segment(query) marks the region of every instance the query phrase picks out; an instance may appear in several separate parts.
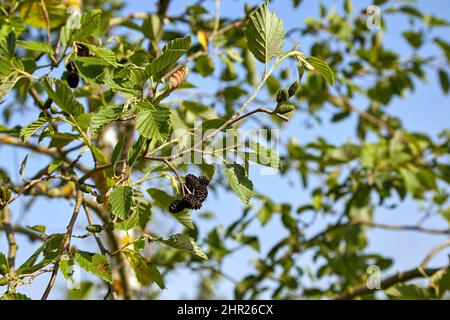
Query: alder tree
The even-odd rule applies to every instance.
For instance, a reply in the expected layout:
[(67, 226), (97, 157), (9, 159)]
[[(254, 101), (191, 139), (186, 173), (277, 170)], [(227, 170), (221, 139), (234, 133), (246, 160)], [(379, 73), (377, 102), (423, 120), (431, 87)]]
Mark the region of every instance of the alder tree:
[[(405, 129), (401, 119), (390, 114), (392, 104), (429, 77), (438, 77), (444, 93), (449, 93), (450, 45), (443, 33), (449, 26), (448, 20), (423, 12), (410, 1), (374, 0), (375, 7), (364, 8), (356, 1), (335, 1), (340, 10), (318, 2), (320, 16), (297, 21), (290, 30), (276, 12), (279, 5), (302, 11), (302, 0), (261, 2), (256, 6), (234, 1), (239, 18), (230, 18), (220, 10), (225, 1), (140, 1), (143, 12), (122, 13), (128, 1), (80, 0), (9, 0), (0, 2), (0, 235), (0, 272), (1, 300), (29, 299), (22, 290), (39, 282), (42, 299), (65, 295), (71, 299), (154, 299), (165, 289), (168, 277), (185, 268), (197, 276), (198, 295), (191, 298), (208, 299), (222, 296), (216, 290), (221, 281), (231, 282), (236, 299), (272, 298), (277, 299), (326, 299), (379, 298), (442, 299), (450, 287), (449, 264), (431, 269), (429, 262), (449, 245), (450, 132), (447, 127), (439, 136)], [(397, 273), (391, 266), (396, 258), (369, 251), (367, 233), (371, 228), (428, 233), (444, 240), (425, 257), (417, 256), (417, 267)], [(306, 144), (290, 137), (284, 127), (296, 121), (298, 132), (306, 131), (305, 118), (310, 125), (333, 126), (347, 120), (355, 134), (344, 144), (335, 145), (321, 136)], [(266, 178), (269, 184), (274, 175), (294, 177), (311, 196), (299, 200), (297, 187), (292, 189), (292, 202), (281, 202), (258, 188), (251, 178), (260, 167), (273, 171)], [(375, 213), (392, 209), (404, 201), (413, 201), (421, 218), (417, 225), (399, 225), (376, 222)], [(394, 30), (410, 44), (409, 54), (385, 46), (382, 30), (390, 30), (386, 20), (390, 15), (409, 19), (408, 30)], [(244, 248), (256, 252), (258, 258), (242, 261), (252, 269), (247, 275), (226, 268), (227, 261)], [(43, 215), (33, 204), (43, 200), (57, 222), (64, 216), (64, 225), (44, 219), (36, 225), (27, 224), (28, 217)], [(225, 213), (215, 204), (216, 199), (233, 192), (243, 211)], [(272, 239), (251, 231), (253, 226), (268, 228), (276, 221), (284, 231)], [(429, 217), (439, 215), (445, 222), (440, 230), (424, 226)], [(378, 285), (368, 285), (370, 266), (376, 266), (381, 274)], [(213, 218), (220, 213), (235, 217), (228, 225), (218, 224)], [(421, 54), (421, 47), (432, 47), (436, 55)], [(249, 129), (265, 134), (265, 140), (245, 132)], [(370, 28), (368, 21), (379, 18), (377, 31)], [(53, 209), (56, 202), (64, 202), (65, 210)], [(198, 227), (208, 220), (209, 230)], [(80, 283), (79, 272), (89, 275)], [(73, 284), (66, 289), (54, 283)], [(172, 15), (174, 6), (182, 14)], [(269, 249), (261, 251), (262, 240)], [(302, 257), (312, 257), (307, 265)], [(271, 147), (278, 138), (279, 148)]]

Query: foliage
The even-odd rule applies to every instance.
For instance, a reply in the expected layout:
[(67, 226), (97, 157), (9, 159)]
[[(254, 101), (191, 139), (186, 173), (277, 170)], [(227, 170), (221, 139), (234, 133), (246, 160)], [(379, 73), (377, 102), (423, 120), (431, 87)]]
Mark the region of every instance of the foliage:
[[(367, 229), (372, 227), (433, 233), (449, 237), (449, 227), (435, 231), (419, 226), (394, 226), (377, 223), (374, 216), (380, 208), (389, 209), (410, 198), (450, 222), (449, 185), (450, 130), (443, 131), (438, 137), (405, 129), (400, 119), (389, 113), (392, 102), (411, 92), (434, 71), (445, 95), (449, 92), (450, 45), (440, 33), (450, 22), (422, 12), (407, 1), (374, 1), (382, 10), (381, 28), (388, 29), (384, 16), (397, 15), (409, 18), (412, 27), (401, 34), (411, 48), (411, 58), (385, 46), (381, 32), (367, 29), (367, 12), (350, 0), (343, 1), (343, 12), (320, 5), (320, 17), (309, 17), (289, 31), (276, 11), (277, 0), (252, 8), (246, 5), (241, 18), (234, 19), (211, 12), (205, 0), (184, 8), (181, 16), (171, 16), (167, 10), (170, 0), (160, 0), (158, 12), (121, 16), (121, 1), (87, 0), (70, 2), (81, 14), (71, 13), (65, 1), (27, 1), (11, 0), (0, 3), (0, 99), (3, 121), (0, 125), (0, 145), (27, 151), (18, 176), (7, 163), (0, 162), (0, 209), (2, 213), (0, 228), (9, 245), (0, 252), (0, 286), (6, 289), (0, 300), (28, 299), (19, 289), (43, 274), (51, 273), (51, 280), (60, 275), (76, 283), (74, 268), (80, 267), (107, 287), (107, 298), (155, 298), (166, 286), (166, 277), (183, 266), (198, 273), (201, 298), (214, 298), (216, 283), (225, 279), (233, 282), (235, 298), (377, 298), (376, 290), (366, 289), (368, 267), (375, 265), (387, 276), (395, 260), (368, 251)], [(168, 207), (175, 201), (186, 201), (192, 191), (182, 176), (196, 171), (212, 180), (207, 188), (219, 195), (231, 190), (243, 203), (242, 215), (227, 226), (215, 226), (210, 230), (200, 230), (199, 221), (213, 217), (215, 212), (188, 210), (170, 214)], [(427, 258), (417, 267), (381, 281), (385, 299), (443, 299), (450, 288), (449, 265), (431, 269)], [(23, 201), (25, 210), (34, 213), (31, 203), (41, 198), (67, 200), (71, 208), (65, 233), (53, 233), (45, 225), (21, 226), (15, 201)], [(281, 204), (269, 194), (263, 194), (251, 179), (250, 162), (267, 167), (284, 177), (298, 177), (310, 198)], [(355, 135), (339, 146), (321, 137), (301, 143), (284, 135), (285, 122), (296, 122), (300, 116), (327, 127), (345, 121), (356, 120)], [(284, 143), (280, 152), (253, 137), (240, 144), (240, 130), (249, 124), (262, 128), (280, 128)], [(228, 259), (244, 247), (258, 254), (250, 273), (238, 280), (223, 271)], [(15, 255), (18, 233), (42, 244), (21, 265)], [(93, 281), (83, 281), (79, 287), (67, 290), (68, 299), (100, 298)], [(251, 233), (258, 226), (266, 228), (279, 221), (285, 232), (270, 239)], [(216, 93), (202, 88), (203, 80), (220, 82)], [(329, 227), (314, 235), (316, 220), (331, 221)], [(85, 213), (88, 222), (81, 230), (87, 234), (78, 235), (76, 227)], [(420, 48), (433, 46), (437, 56), (422, 56)], [(428, 287), (409, 281), (427, 276)], [(45, 300), (54, 287), (52, 281), (43, 289)], [(287, 37), (303, 43), (288, 49)], [(303, 256), (313, 257), (309, 265), (298, 262)], [(32, 175), (31, 163), (42, 168)], [(235, 144), (221, 145), (225, 136)], [(307, 214), (313, 217), (311, 224), (302, 220)], [(301, 8), (302, 1), (294, 0), (292, 6)], [(448, 239), (437, 251), (450, 245)], [(263, 251), (262, 241), (271, 248)], [(167, 230), (168, 223), (177, 225)]]

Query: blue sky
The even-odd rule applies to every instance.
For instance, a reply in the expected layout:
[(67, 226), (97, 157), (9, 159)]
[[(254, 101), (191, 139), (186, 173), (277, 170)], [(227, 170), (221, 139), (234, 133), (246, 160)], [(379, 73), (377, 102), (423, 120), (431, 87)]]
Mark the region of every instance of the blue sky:
[[(449, 126), (450, 112), (449, 98), (443, 95), (434, 72), (428, 74), (428, 84), (416, 83), (416, 92), (407, 94), (404, 99), (394, 99), (387, 112), (400, 117), (407, 129), (436, 134)], [(442, 241), (442, 237), (431, 236), (410, 232), (397, 232), (377, 230), (370, 230), (369, 235), (369, 243), (368, 252), (379, 252), (393, 258), (396, 262), (389, 273), (410, 268), (416, 266), (427, 252)], [(287, 141), (287, 137), (294, 137), (302, 144), (322, 136), (334, 143), (341, 143), (354, 136), (355, 126), (355, 117), (341, 123), (330, 125), (326, 120), (323, 124), (307, 128), (303, 123), (307, 119), (303, 113), (291, 120), (282, 134), (282, 141)], [(284, 177), (273, 175), (260, 175), (258, 168), (251, 168), (250, 177), (259, 191), (266, 194), (270, 193), (277, 202), (291, 202), (294, 208), (309, 202), (309, 193), (302, 189), (297, 175), (290, 174)], [(20, 221), (30, 225), (39, 224), (49, 224), (48, 233), (63, 232), (71, 213), (70, 206), (64, 201), (39, 199), (33, 206), (33, 213), (21, 216), (23, 201), (15, 203), (12, 208), (15, 221)], [(276, 242), (276, 235), (282, 236), (284, 231), (276, 217), (267, 226), (261, 227), (257, 222), (251, 225), (249, 233), (258, 235), (262, 240), (260, 254), (248, 249), (241, 250), (225, 263), (226, 271), (239, 278), (252, 270), (249, 259), (264, 256), (265, 251)], [(215, 219), (210, 221), (198, 221), (201, 234), (220, 224), (226, 226), (241, 215), (243, 203), (233, 194), (221, 194), (219, 198), (212, 193), (206, 203), (206, 209), (215, 213)], [(320, 1), (306, 0), (298, 10), (293, 10), (291, 2), (286, 0), (275, 0), (271, 7), (283, 20), (287, 29), (302, 25), (308, 16), (317, 17)], [(167, 289), (162, 293), (161, 298), (175, 298), (192, 297), (197, 289), (194, 285), (195, 276), (190, 271), (181, 269), (167, 278)], [(395, 224), (415, 224), (420, 216), (417, 204), (407, 200), (394, 210), (381, 209), (376, 211), (375, 220)], [(388, 19), (389, 30), (384, 35), (385, 45), (401, 52), (404, 58), (412, 52), (401, 36), (401, 32), (408, 28), (408, 20), (391, 15)], [(0, 147), (2, 167), (6, 164), (15, 179), (24, 153), (10, 148)], [(418, 2), (421, 10), (441, 16), (450, 11), (450, 2), (439, 0), (423, 0)], [(226, 0), (222, 2), (222, 15), (240, 17), (243, 11), (243, 1)], [(155, 10), (155, 1), (128, 0), (124, 13)], [(30, 286), (21, 291), (34, 298), (40, 297), (42, 289), (48, 278), (43, 275)], [(203, 90), (213, 92), (217, 87), (216, 83), (193, 76), (189, 80), (197, 85), (201, 85)], [(196, 1), (174, 1), (168, 13), (175, 15), (188, 5)], [(225, 281), (219, 287), (219, 294), (225, 298), (232, 298), (232, 286)], [(432, 261), (431, 266), (440, 266), (448, 261), (447, 255), (450, 251), (444, 251)], [(24, 259), (33, 246), (24, 243), (25, 238), (20, 238), (22, 245), (19, 252), (19, 260)], [(438, 217), (426, 222), (429, 227), (443, 228), (447, 223)], [(338, 10), (342, 10), (342, 1), (324, 1), (329, 9), (335, 4)], [(354, 2), (356, 13), (370, 2), (358, 0)], [(26, 113), (12, 120), (17, 123), (30, 120), (30, 115)], [(450, 36), (448, 29), (438, 29), (436, 33), (444, 39)], [(87, 221), (81, 215), (77, 225), (80, 234)], [(313, 233), (325, 228), (325, 222), (321, 222), (309, 231)], [(206, 7), (214, 13), (214, 0), (209, 0)], [(308, 256), (298, 262), (303, 267), (309, 265)], [(48, 162), (29, 167), (29, 173), (43, 166)], [(300, 38), (302, 48), (308, 48), (309, 40)], [(62, 298), (61, 291), (55, 291), (52, 298)], [(423, 54), (433, 53), (430, 48), (424, 48)], [(0, 241), (0, 248), (4, 248), (5, 243), (3, 237)], [(255, 5), (263, 1), (246, 1)], [(324, 112), (325, 120), (332, 114)], [(61, 287), (64, 283), (58, 282), (57, 286)], [(41, 158), (34, 156), (37, 163)], [(365, 108), (365, 104), (358, 107)]]

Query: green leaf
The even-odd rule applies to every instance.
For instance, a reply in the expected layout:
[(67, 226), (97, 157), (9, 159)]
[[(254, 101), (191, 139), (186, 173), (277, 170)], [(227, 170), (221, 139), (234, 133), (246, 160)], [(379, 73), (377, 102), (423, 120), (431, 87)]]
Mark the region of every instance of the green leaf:
[(90, 121), (90, 128), (93, 133), (97, 132), (114, 121), (118, 119), (121, 115), (123, 111), (123, 105), (110, 105), (105, 108), (101, 108), (97, 113), (92, 114)]
[(61, 166), (64, 162), (64, 160), (56, 160), (50, 164), (47, 170), (48, 174), (51, 174)]
[(249, 179), (245, 170), (241, 165), (237, 164), (225, 164), (225, 174), (230, 186), (237, 195), (243, 202), (247, 206), (253, 194), (253, 183)]
[(333, 86), (335, 81), (335, 75), (334, 73), (327, 63), (320, 59), (315, 57), (309, 57), (305, 59), (307, 60), (307, 62), (312, 65), (317, 72), (322, 75), (327, 82), (330, 86)]
[(400, 172), (404, 180), (405, 185), (408, 192), (413, 196), (417, 196), (417, 195), (422, 189), (422, 185), (419, 180), (417, 176), (412, 172), (409, 170), (405, 168), (399, 168)]
[(102, 151), (102, 150), (95, 145), (91, 143), (90, 148), (91, 152), (95, 161), (101, 165), (106, 164), (110, 163), (109, 162), (107, 158)]
[(411, 284), (398, 284), (384, 291), (390, 298), (398, 300), (425, 300), (430, 298), (430, 295), (427, 289)]
[(46, 230), (46, 226), (42, 225), (36, 225), (32, 226), (26, 226), (30, 229), (39, 233), (45, 234)]
[(23, 294), (18, 293), (14, 293), (10, 292), (11, 293), (6, 293), (0, 297), (0, 300), (31, 300), (29, 297)]
[(17, 45), (25, 49), (35, 51), (46, 53), (53, 55), (54, 51), (51, 45), (47, 42), (26, 41), (21, 42)]
[(283, 25), (283, 21), (274, 13), (269, 11), (267, 2), (251, 13), (245, 25), (244, 35), (246, 36), (248, 48), (259, 61), (263, 63), (267, 63), (282, 53), (284, 42), (286, 32)]
[(159, 15), (155, 14), (149, 14), (147, 18), (143, 20), (142, 31), (145, 36), (152, 40), (157, 42), (158, 43), (163, 33), (163, 24)]
[(137, 131), (146, 138), (158, 140), (163, 142), (167, 140), (170, 130), (170, 112), (168, 108), (160, 106), (157, 108), (148, 102), (143, 102), (138, 105), (138, 112), (136, 120)]
[(133, 189), (129, 186), (118, 186), (113, 189), (110, 195), (109, 200), (109, 204), (111, 208), (113, 215), (118, 216), (121, 220), (126, 220), (130, 211), (131, 207), (133, 203)]
[(51, 99), (65, 112), (72, 115), (77, 116), (83, 113), (83, 107), (76, 99), (69, 87), (64, 83), (60, 80), (53, 78), (47, 78), (43, 83), (44, 88)]
[(156, 267), (152, 263), (146, 259), (139, 253), (134, 251), (128, 250), (124, 250), (123, 252), (127, 258), (139, 282), (144, 285), (149, 285), (154, 282), (162, 289), (165, 289), (164, 281), (160, 273)]
[(112, 283), (112, 273), (110, 265), (107, 257), (100, 254), (95, 254), (87, 252), (77, 252), (75, 256), (75, 260), (81, 268), (98, 276), (105, 281)]
[(215, 165), (213, 164), (209, 164), (204, 161), (202, 161), (204, 162), (197, 165), (201, 171), (203, 175), (207, 176), (210, 180), (213, 178), (215, 171)]
[(21, 163), (19, 172), (20, 176), (23, 176), (24, 175), (24, 171), (25, 171), (29, 155), (28, 153), (24, 158)]
[[(88, 47), (90, 53), (94, 55), (94, 57), (104, 62), (100, 64), (110, 65), (114, 67), (118, 67), (120, 65), (116, 62), (116, 58), (114, 53), (111, 49), (103, 47), (99, 47), (91, 44), (86, 43), (82, 43), (87, 47)], [(85, 57), (84, 62), (89, 62), (89, 60), (93, 57)]]
[(344, 8), (346, 13), (351, 14), (353, 11), (353, 7), (352, 0), (345, 0), (344, 4)]
[(25, 142), (36, 132), (45, 124), (47, 123), (47, 118), (45, 117), (40, 117), (35, 121), (28, 125), (24, 127), (20, 130), (20, 138)]
[(5, 255), (1, 252), (0, 253), (0, 266), (4, 266), (5, 270), (2, 271), (6, 271), (5, 274), (9, 272), (9, 266), (8, 261)]
[(261, 165), (268, 166), (274, 169), (278, 169), (280, 166), (280, 159), (278, 153), (271, 149), (263, 146), (258, 143), (252, 141), (249, 143), (249, 147), (257, 153), (255, 154), (250, 154), (249, 160), (256, 163)]
[(4, 99), (8, 93), (12, 90), (19, 78), (17, 75), (18, 74), (13, 73), (6, 78), (4, 79), (0, 79), (0, 103), (3, 102)]
[(91, 282), (86, 282), (84, 281), (79, 283), (80, 284), (79, 288), (74, 288), (69, 290), (67, 294), (67, 300), (87, 300), (93, 291), (94, 289), (94, 284)]
[(59, 267), (59, 268), (65, 279), (70, 280), (71, 280), (73, 284), (73, 278), (72, 278), (74, 271), (73, 266), (75, 262), (73, 258), (74, 257), (65, 256), (60, 260)]
[(159, 241), (167, 245), (180, 250), (185, 251), (198, 257), (205, 260), (208, 260), (208, 257), (206, 255), (197, 244), (194, 239), (187, 234), (177, 234), (171, 236), (167, 239), (159, 239)]
[(132, 166), (138, 158), (142, 155), (145, 150), (147, 145), (148, 139), (142, 136), (140, 136), (129, 152), (128, 155), (128, 163), (131, 167)]
[(99, 35), (97, 31), (101, 28), (101, 20), (102, 10), (96, 9), (85, 12), (80, 15), (76, 15), (71, 21), (67, 20), (67, 26), (74, 30), (73, 39), (71, 40), (81, 40), (87, 36), (91, 36), (98, 37)]
[(437, 297), (442, 298), (446, 292), (450, 290), (450, 269), (446, 268), (448, 269), (442, 269), (433, 274), (430, 280), (434, 286), (437, 290)]
[(258, 219), (263, 226), (269, 222), (272, 216), (273, 211), (271, 207), (267, 204), (264, 204), (260, 209), (257, 214)]
[(128, 219), (120, 222), (114, 223), (114, 227), (121, 230), (126, 231), (131, 229), (135, 227), (139, 222), (139, 215), (138, 211), (135, 211)]
[(181, 212), (176, 214), (172, 214), (172, 216), (176, 219), (183, 225), (188, 228), (192, 230), (196, 229), (195, 228), (192, 221), (191, 214), (189, 210), (184, 210)]
[(153, 81), (158, 81), (168, 72), (172, 69), (177, 61), (191, 46), (191, 36), (186, 36), (188, 37), (179, 38), (169, 41), (163, 48), (158, 56), (148, 65), (146, 69), (146, 73), (148, 77), (153, 77)]
[(227, 119), (220, 118), (217, 118), (213, 119), (205, 120), (201, 123), (201, 127), (204, 133), (207, 130), (217, 129), (221, 127), (227, 120)]
[(20, 267), (16, 269), (16, 274), (20, 274), (19, 275), (27, 272), (36, 262), (40, 254), (44, 251), (45, 247), (45, 244), (44, 244), (35, 251)]
[[(44, 10), (40, 1), (24, 1), (20, 7), (20, 16), (23, 20), (24, 23), (32, 26), (38, 28), (45, 29), (47, 28), (46, 17), (48, 13), (48, 20), (52, 29), (60, 25), (66, 20), (67, 16), (67, 9), (65, 5), (59, 1), (44, 0), (46, 10)], [(44, 12), (47, 11), (47, 14)]]

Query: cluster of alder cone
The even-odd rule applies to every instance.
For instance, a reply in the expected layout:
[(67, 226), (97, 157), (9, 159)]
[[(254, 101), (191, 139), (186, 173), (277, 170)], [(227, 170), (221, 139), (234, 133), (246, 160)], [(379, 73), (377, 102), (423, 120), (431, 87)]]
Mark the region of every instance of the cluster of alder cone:
[[(75, 88), (78, 86), (79, 82), (80, 79), (79, 74), (74, 62), (70, 61), (66, 66), (67, 73), (66, 80), (68, 84), (71, 88)], [(89, 51), (88, 47), (82, 44), (78, 43), (76, 45), (76, 52), (77, 56), (84, 57), (89, 57), (93, 56)]]
[(177, 199), (172, 202), (169, 207), (169, 211), (172, 213), (178, 213), (185, 209), (192, 209), (197, 210), (201, 208), (203, 203), (206, 199), (208, 195), (207, 186), (211, 181), (205, 176), (196, 177), (196, 176), (192, 174), (188, 174), (185, 178), (185, 185), (190, 193), (184, 195), (182, 199)]

